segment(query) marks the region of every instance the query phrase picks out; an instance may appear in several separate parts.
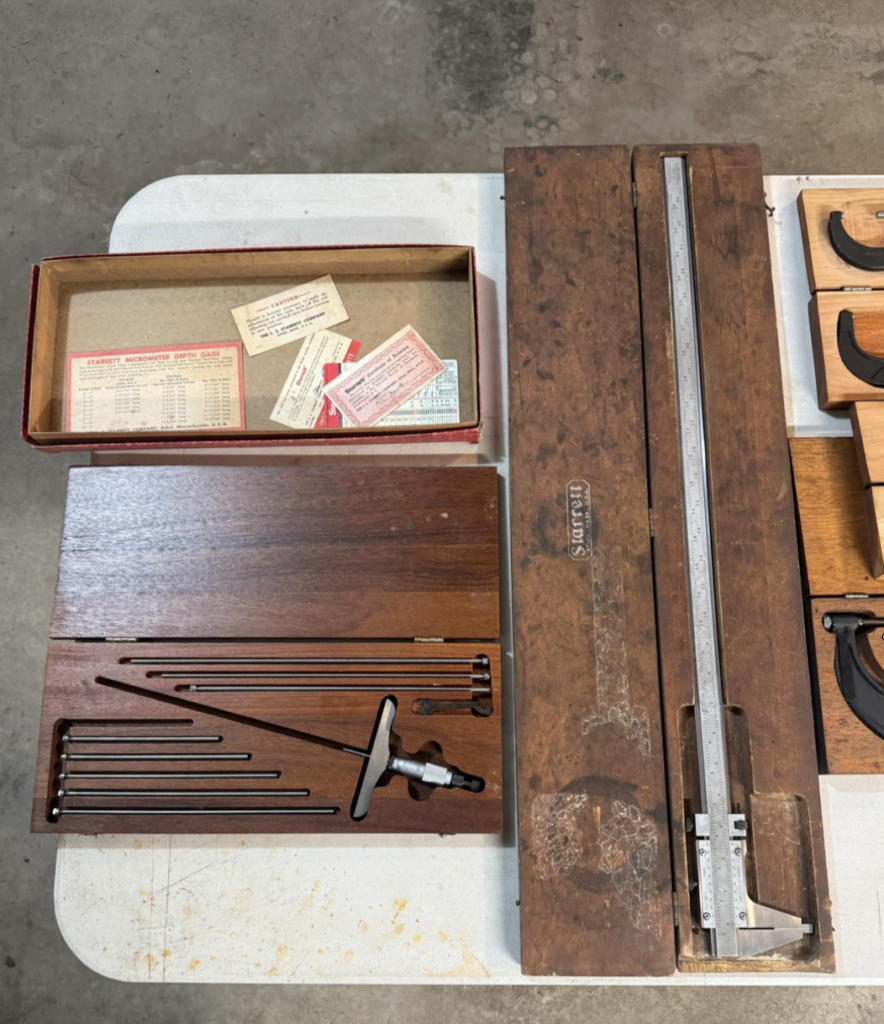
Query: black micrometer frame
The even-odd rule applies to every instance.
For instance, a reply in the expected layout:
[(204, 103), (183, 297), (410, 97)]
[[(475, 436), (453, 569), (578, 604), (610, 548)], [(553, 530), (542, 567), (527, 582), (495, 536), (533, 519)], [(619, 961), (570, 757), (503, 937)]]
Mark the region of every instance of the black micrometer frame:
[(884, 359), (870, 355), (860, 348), (855, 338), (854, 315), (850, 310), (842, 310), (839, 315), (837, 327), (838, 351), (844, 365), (853, 375), (873, 387), (884, 388)]
[(839, 688), (847, 704), (858, 719), (880, 738), (884, 739), (884, 681), (875, 677), (863, 661), (856, 638), (880, 627), (884, 627), (884, 619), (865, 617), (859, 614), (840, 612), (825, 613), (822, 620), (824, 628), (835, 636), (835, 673)]
[(874, 272), (884, 271), (884, 247), (875, 247), (862, 244), (850, 236), (844, 226), (843, 219), (844, 215), (842, 211), (831, 211), (829, 216), (828, 231), (829, 239), (833, 249), (840, 258), (850, 265), (858, 269)]

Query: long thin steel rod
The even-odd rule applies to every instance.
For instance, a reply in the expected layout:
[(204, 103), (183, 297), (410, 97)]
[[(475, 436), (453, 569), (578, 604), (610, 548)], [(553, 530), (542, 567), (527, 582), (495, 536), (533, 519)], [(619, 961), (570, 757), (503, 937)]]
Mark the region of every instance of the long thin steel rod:
[(325, 738), (252, 717), (239, 714), (175, 696), (159, 693), (146, 688), (100, 676), (95, 680), (98, 684), (185, 709), (202, 714), (206, 714), (243, 725), (252, 726), (259, 729), (357, 756), (366, 759), (370, 756), (368, 751)]
[(311, 794), (309, 789), (252, 789), (239, 788), (235, 789), (184, 789), (174, 790), (106, 789), (60, 789), (56, 795), (60, 798), (93, 797), (123, 798), (186, 797), (307, 797)]
[(157, 815), (161, 816), (174, 815), (208, 816), (229, 815), (334, 815), (339, 813), (338, 807), (299, 808), (220, 808), (216, 809), (182, 808), (160, 809), (114, 808), (62, 808), (54, 807), (51, 813), (56, 820), (64, 815), (116, 816), (125, 815), (134, 816)]
[(204, 672), (163, 672), (150, 675), (163, 679), (216, 679), (231, 678), (236, 679), (249, 678), (310, 679), (334, 679), (339, 680), (373, 678), (392, 680), (409, 679), (419, 679), (468, 680), (479, 683), (490, 683), (490, 673), (395, 673), (373, 672), (344, 673), (338, 672), (287, 672), (265, 671), (226, 671)]
[(171, 753), (125, 753), (117, 754), (97, 753), (91, 754), (81, 753), (62, 753), (59, 758), (63, 761), (179, 761), (246, 761), (251, 759), (251, 753)]
[(489, 665), (489, 658), (485, 655), (478, 655), (471, 658), (400, 658), (396, 657), (384, 658), (288, 658), (282, 657), (252, 658), (242, 657), (222, 658), (216, 657), (168, 658), (139, 658), (123, 659), (123, 663), (137, 665), (154, 665), (273, 664), (286, 665), (290, 664), (313, 665), (335, 664), (422, 665)]
[(307, 692), (370, 693), (433, 692), (469, 693), (478, 696), (491, 694), (491, 686), (445, 686), (437, 684), (429, 684), (425, 686), (398, 686), (388, 687), (370, 684), (349, 686), (323, 685), (249, 684), (190, 684), (186, 689), (191, 692)]
[(207, 772), (195, 771), (187, 772), (159, 771), (155, 772), (145, 771), (117, 772), (63, 772), (58, 775), (59, 780), (82, 779), (187, 779), (193, 780), (202, 779), (275, 779), (281, 776), (281, 771), (227, 771)]
[(66, 743), (183, 743), (219, 742), (223, 740), (221, 736), (149, 736), (145, 735), (139, 736), (70, 735), (66, 734), (62, 736), (62, 741)]

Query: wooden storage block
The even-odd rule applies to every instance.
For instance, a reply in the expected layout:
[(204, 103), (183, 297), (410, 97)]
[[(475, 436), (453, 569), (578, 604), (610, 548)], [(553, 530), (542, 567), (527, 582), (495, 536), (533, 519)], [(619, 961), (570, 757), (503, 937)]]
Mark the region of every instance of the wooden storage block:
[[(822, 618), (828, 612), (847, 612), (869, 616), (884, 617), (884, 599), (872, 597), (863, 599), (814, 598), (810, 603), (810, 613), (816, 682), (824, 745), (825, 760), (828, 772), (834, 774), (878, 774), (884, 772), (884, 741), (857, 718), (844, 699), (837, 682), (834, 668), (835, 654), (835, 637), (822, 626)], [(863, 658), (871, 667), (877, 662), (879, 674), (884, 676), (884, 644), (882, 640), (882, 630), (878, 629), (859, 640), (863, 650)]]
[(884, 515), (884, 486), (872, 486), (864, 489), (863, 498), (867, 545), (870, 569), (873, 577), (878, 579), (884, 576)]
[(865, 515), (863, 503), (864, 489), (858, 466), (856, 448), (851, 438), (798, 438), (789, 441), (808, 591), (811, 596), (861, 594), (884, 594), (884, 580), (875, 579), (869, 557)]
[[(497, 475), (493, 468), (152, 466), (71, 469), (41, 718), (32, 830), (46, 832), (498, 832), (502, 830)], [(482, 792), (436, 788), (398, 776), (382, 779), (364, 820), (354, 820), (349, 811), (364, 760), (340, 747), (368, 749), (382, 702), (389, 696), (398, 702), (390, 750), (484, 779)], [(184, 803), (180, 790), (195, 785), (201, 790), (194, 817), (167, 814)], [(138, 771), (203, 768), (213, 777), (146, 777)], [(333, 809), (327, 816), (272, 814), (284, 806)], [(268, 812), (225, 817), (205, 812), (230, 807)], [(140, 813), (119, 817), (106, 812), (127, 802)], [(58, 820), (58, 791), (72, 785), (77, 793), (65, 795)], [(81, 792), (101, 786), (101, 797)], [(145, 816), (147, 807), (167, 813)]]
[(838, 320), (842, 310), (854, 313), (854, 329), (857, 345), (870, 355), (884, 358), (884, 292), (818, 292), (809, 303), (809, 314), (819, 406), (823, 409), (842, 408), (854, 402), (884, 401), (884, 388), (874, 386), (854, 375), (843, 362), (838, 347)]
[(850, 408), (850, 414), (860, 473), (865, 486), (872, 484), (884, 484), (884, 404), (869, 402), (857, 402)]
[(884, 210), (884, 189), (805, 189), (799, 195), (797, 204), (801, 225), (810, 292), (829, 289), (836, 290), (847, 287), (884, 288), (884, 273), (860, 269), (843, 260), (832, 247), (828, 232), (829, 216), (832, 211), (841, 211), (844, 215), (844, 227), (852, 238), (865, 245), (879, 247), (884, 245), (884, 220), (877, 215)]

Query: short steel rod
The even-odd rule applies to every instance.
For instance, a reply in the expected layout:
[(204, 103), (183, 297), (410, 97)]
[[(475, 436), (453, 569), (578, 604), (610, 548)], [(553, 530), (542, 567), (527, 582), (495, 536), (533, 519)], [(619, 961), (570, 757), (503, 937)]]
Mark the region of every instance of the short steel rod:
[(57, 819), (67, 815), (111, 816), (141, 816), (154, 815), (158, 816), (181, 815), (201, 816), (238, 815), (334, 815), (340, 812), (338, 807), (299, 808), (174, 808), (164, 809), (142, 808), (65, 808), (54, 807), (51, 813), (53, 818)]
[(310, 789), (193, 789), (151, 790), (129, 789), (77, 789), (61, 789), (56, 793), (59, 798), (95, 797), (108, 798), (146, 798), (221, 797), (309, 797)]
[(251, 759), (251, 753), (154, 753), (66, 753), (59, 754), (61, 761), (185, 761), (247, 761)]
[(171, 779), (277, 779), (281, 776), (281, 771), (224, 771), (210, 772), (192, 771), (188, 772), (160, 771), (155, 772), (143, 771), (119, 772), (62, 772), (57, 775), (58, 780), (81, 779)]
[(75, 735), (66, 734), (62, 735), (62, 742), (69, 743), (138, 743), (199, 743), (218, 742), (222, 741), (222, 736), (166, 736), (162, 735), (156, 736), (139, 735), (135, 736)]

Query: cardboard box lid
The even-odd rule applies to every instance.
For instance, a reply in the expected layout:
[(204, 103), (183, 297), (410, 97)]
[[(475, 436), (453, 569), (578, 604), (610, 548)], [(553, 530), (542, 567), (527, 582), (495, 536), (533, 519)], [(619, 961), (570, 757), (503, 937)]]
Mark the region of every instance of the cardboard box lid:
[(200, 466), (74, 467), (70, 475), (51, 630), (53, 638), (222, 639), (240, 638), (409, 639), (417, 637), (491, 639), (499, 636), (499, 586), (497, 476), (494, 467), (432, 468)]

